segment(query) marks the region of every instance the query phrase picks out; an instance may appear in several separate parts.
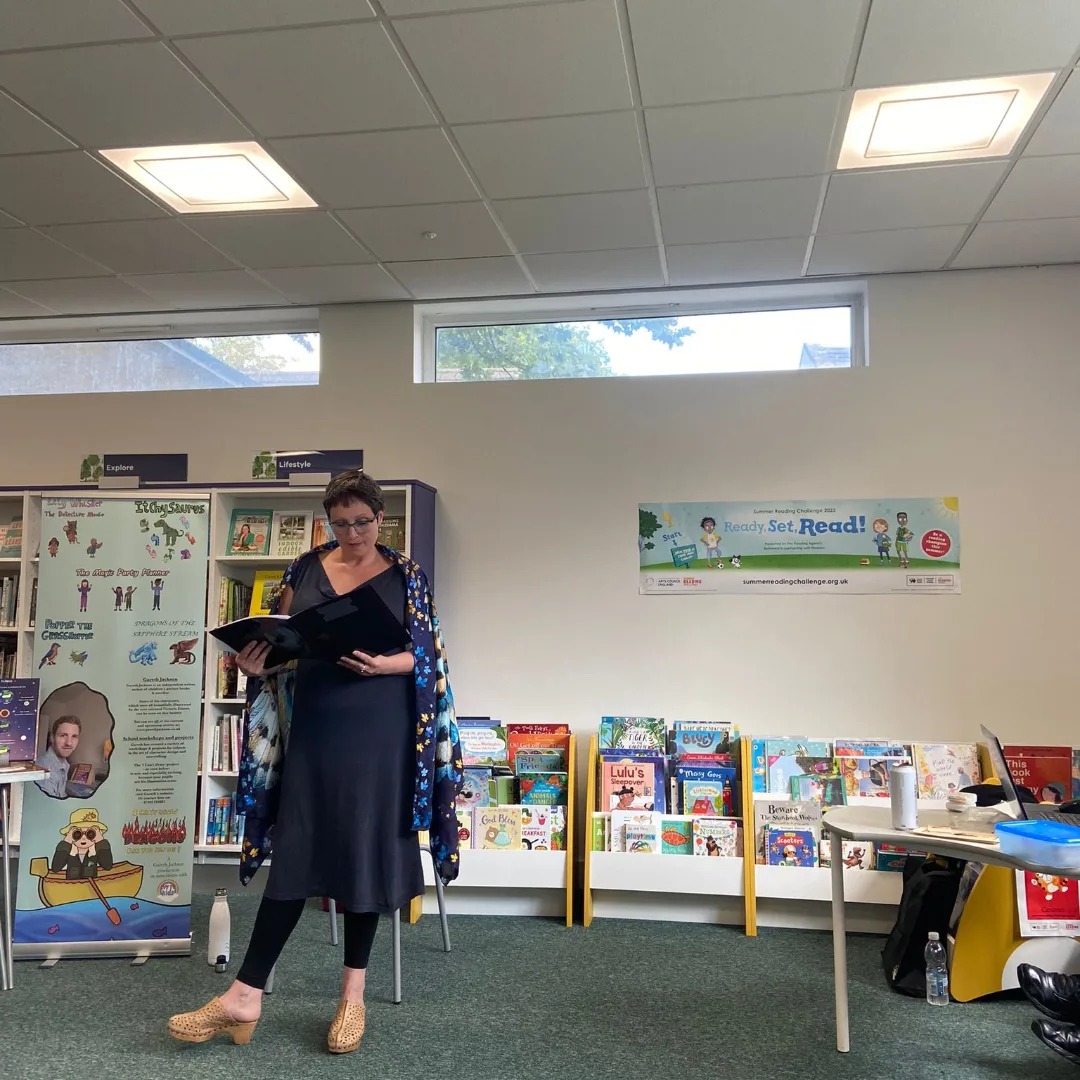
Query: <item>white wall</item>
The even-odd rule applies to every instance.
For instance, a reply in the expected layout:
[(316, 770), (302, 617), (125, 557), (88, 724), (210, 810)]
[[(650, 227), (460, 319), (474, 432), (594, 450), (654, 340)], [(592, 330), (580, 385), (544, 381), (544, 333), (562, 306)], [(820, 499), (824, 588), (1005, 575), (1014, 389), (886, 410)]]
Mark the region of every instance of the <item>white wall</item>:
[[(447, 632), (459, 712), (527, 721), (564, 718), (586, 733), (603, 713), (734, 717), (748, 730), (773, 733), (878, 734), (922, 739), (975, 737), (979, 722), (990, 722), (1009, 740), (1078, 742), (1072, 704), (1079, 695), (1074, 629), (1080, 516), (1075, 490), (1080, 441), (1075, 416), (1080, 399), (1080, 268), (898, 276), (873, 280), (869, 291), (870, 367), (864, 370), (707, 377), (479, 385), (414, 385), (412, 315), (409, 305), (337, 307), (323, 311), (323, 375), (318, 388), (0, 399), (0, 485), (69, 483), (86, 451), (188, 451), (193, 481), (243, 480), (253, 451), (264, 446), (363, 447), (370, 470), (383, 478), (420, 478), (440, 489), (437, 595)], [(806, 499), (959, 494), (962, 514), (964, 594), (960, 597), (640, 597), (636, 590), (635, 520), (638, 500)], [(580, 555), (570, 563), (558, 552), (569, 536)]]

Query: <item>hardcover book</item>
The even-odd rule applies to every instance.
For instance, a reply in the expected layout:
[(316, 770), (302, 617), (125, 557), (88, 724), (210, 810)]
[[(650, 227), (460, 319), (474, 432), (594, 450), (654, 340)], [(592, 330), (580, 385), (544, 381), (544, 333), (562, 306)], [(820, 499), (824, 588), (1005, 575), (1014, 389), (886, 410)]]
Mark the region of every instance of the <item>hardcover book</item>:
[(693, 854), (697, 856), (714, 857), (736, 857), (741, 854), (739, 841), (740, 825), (739, 820), (720, 816), (704, 816), (693, 819)]
[(385, 515), (379, 529), (379, 543), (400, 552), (404, 552), (406, 548), (406, 540), (405, 519), (403, 515)]
[(793, 867), (812, 867), (817, 865), (817, 838), (809, 829), (779, 829), (769, 828), (766, 832), (766, 842), (767, 863), (771, 865)]
[(787, 794), (790, 790), (790, 781), (793, 776), (820, 772), (827, 773), (832, 771), (832, 744), (826, 741), (797, 738), (767, 738), (765, 742), (765, 755), (767, 763), (767, 791), (774, 794)]
[(285, 511), (279, 510), (273, 512), (270, 547), (269, 554), (275, 557), (294, 559), (310, 548), (311, 521), (312, 515), (308, 512)]
[[(844, 868), (848, 870), (856, 869), (871, 870), (875, 869), (873, 845), (865, 842), (844, 840), (842, 844), (842, 856)], [(819, 844), (819, 864), (823, 867), (831, 867), (831, 842), (829, 838), (823, 838)]]
[(469, 849), (473, 848), (473, 814), (470, 808), (457, 808), (456, 813), (458, 828), (458, 836), (459, 848)]
[(917, 774), (919, 797), (945, 799), (951, 794), (980, 782), (981, 778), (977, 746), (973, 743), (959, 744), (917, 744), (913, 746), (914, 762)]
[(662, 753), (666, 751), (666, 726), (663, 718), (625, 716), (619, 717), (604, 716), (601, 720), (599, 731), (598, 746), (603, 749), (651, 749)]
[(521, 804), (554, 805), (567, 806), (567, 772), (524, 772), (518, 771), (518, 778)]
[(685, 815), (665, 815), (661, 817), (660, 830), (661, 854), (676, 854), (689, 855), (694, 853), (694, 831), (693, 818)]
[(514, 769), (517, 751), (525, 749), (550, 749), (555, 748), (563, 751), (564, 755), (569, 752), (570, 729), (566, 723), (508, 723), (506, 728), (508, 764)]
[(655, 809), (656, 795), (655, 769), (651, 762), (600, 761), (601, 807), (612, 811), (637, 809), (650, 811)]
[(265, 556), (269, 554), (270, 537), (273, 512), (268, 510), (233, 509), (231, 516), (227, 554), (231, 556)]
[(798, 829), (811, 831), (817, 840), (820, 836), (821, 804), (814, 802), (777, 801), (766, 799), (758, 799), (754, 803), (755, 841), (756, 860), (762, 863), (765, 859), (765, 845), (764, 838), (766, 829)]
[(1035, 796), (1038, 801), (1058, 804), (1070, 799), (1072, 787), (1072, 747), (1062, 746), (1005, 745), (1002, 749), (1015, 783), (1028, 788)]
[(626, 852), (630, 854), (660, 854), (660, 841), (657, 821), (655, 817), (651, 822), (628, 822), (624, 829), (624, 844)]
[(671, 752), (678, 755), (717, 754), (729, 754), (733, 752), (733, 745), (737, 737), (737, 730), (732, 722), (700, 723), (677, 721), (672, 725)]
[(506, 731), (499, 721), (488, 717), (458, 717), (457, 722), (465, 766), (491, 766), (508, 764), (508, 755), (506, 739)]
[(524, 849), (534, 851), (555, 851), (564, 849), (565, 813), (564, 808), (560, 806), (538, 805), (521, 805), (521, 844)]
[(899, 757), (864, 757), (842, 756), (835, 759), (842, 777), (845, 797), (849, 799), (863, 797), (888, 799), (890, 795), (890, 772), (897, 765), (906, 763), (906, 759)]
[(460, 806), (472, 810), (476, 808), (489, 806), (492, 802), (489, 789), (489, 782), (491, 778), (491, 772), (490, 768), (466, 767), (463, 771), (463, 780), (462, 787), (457, 797), (457, 801)]
[(639, 810), (613, 810), (610, 815), (609, 851), (626, 852), (626, 826), (641, 826), (652, 827), (658, 818), (652, 812)]
[(269, 615), (276, 600), (283, 587), (282, 574), (279, 570), (257, 570), (255, 576), (248, 613), (252, 617)]
[(590, 848), (594, 851), (608, 851), (610, 843), (610, 813), (598, 812), (593, 812), (590, 824)]
[(489, 806), (476, 808), (473, 813), (474, 825), (474, 845), (482, 849), (495, 850), (521, 850), (522, 807), (518, 806)]
[(566, 772), (566, 755), (564, 751), (556, 748), (540, 749), (528, 749), (522, 748), (515, 753), (515, 768), (518, 773), (551, 771), (558, 772)]

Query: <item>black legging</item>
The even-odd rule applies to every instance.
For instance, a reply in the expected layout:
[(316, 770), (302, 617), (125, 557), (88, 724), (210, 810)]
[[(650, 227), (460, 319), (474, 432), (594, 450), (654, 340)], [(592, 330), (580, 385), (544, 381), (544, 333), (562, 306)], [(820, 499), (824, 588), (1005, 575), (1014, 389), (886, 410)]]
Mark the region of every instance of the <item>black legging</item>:
[[(262, 990), (285, 944), (298, 922), (305, 905), (305, 900), (275, 900), (264, 897), (260, 904), (246, 956), (237, 976), (239, 981)], [(357, 913), (344, 910), (344, 966), (351, 968), (366, 969), (379, 921), (379, 913)]]

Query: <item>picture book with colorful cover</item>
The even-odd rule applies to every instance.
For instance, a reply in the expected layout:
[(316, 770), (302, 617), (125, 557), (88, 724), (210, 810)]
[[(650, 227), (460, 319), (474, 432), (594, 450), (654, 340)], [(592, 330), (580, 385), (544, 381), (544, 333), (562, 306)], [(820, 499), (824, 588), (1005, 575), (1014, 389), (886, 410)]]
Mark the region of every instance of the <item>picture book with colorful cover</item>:
[(741, 854), (740, 835), (740, 822), (736, 819), (719, 816), (701, 816), (693, 819), (693, 854), (697, 856), (714, 857), (736, 857)]
[(282, 574), (281, 570), (258, 570), (255, 574), (248, 614), (252, 616), (270, 615), (274, 603), (283, 587)]
[(662, 854), (693, 854), (694, 827), (693, 818), (683, 815), (662, 815), (660, 823), (660, 849)]
[(810, 829), (777, 829), (769, 828), (766, 832), (766, 860), (768, 865), (792, 867), (813, 867), (817, 865), (817, 853), (818, 839)]
[(566, 772), (566, 755), (563, 750), (555, 748), (545, 749), (521, 749), (515, 755), (515, 769), (518, 773), (551, 771), (558, 772)]
[(1072, 752), (1072, 792), (1071, 797), (1074, 799), (1080, 798), (1080, 749), (1074, 748)]
[(898, 765), (907, 763), (905, 758), (897, 757), (866, 757), (840, 756), (835, 759), (843, 781), (845, 796), (849, 800), (859, 798), (879, 798), (888, 799), (890, 795), (890, 771)]
[(1014, 782), (1029, 789), (1038, 801), (1059, 804), (1072, 798), (1072, 747), (1061, 746), (1005, 745), (1002, 749)]
[(832, 771), (832, 744), (826, 741), (795, 738), (766, 738), (765, 743), (765, 753), (767, 765), (767, 792), (775, 794), (787, 794), (790, 790), (790, 780), (792, 776), (811, 773)]
[(270, 536), (273, 513), (269, 510), (255, 510), (242, 508), (232, 510), (226, 554), (232, 556), (265, 556), (269, 554)]
[[(842, 844), (842, 858), (845, 869), (856, 869), (871, 870), (875, 869), (873, 844), (865, 842), (844, 840)], [(819, 844), (819, 864), (823, 867), (831, 867), (831, 842), (829, 838), (823, 838)]]
[(599, 765), (600, 773), (600, 807), (610, 810), (654, 810), (656, 806), (656, 781), (655, 768), (651, 762), (601, 761)]
[(466, 848), (471, 849), (473, 846), (473, 813), (471, 809), (467, 808), (457, 808), (456, 813), (458, 828), (458, 836), (459, 848)]
[(676, 721), (672, 724), (671, 743), (671, 752), (678, 755), (691, 754), (731, 754), (738, 734), (734, 723), (721, 721), (711, 722)]
[(917, 774), (919, 797), (945, 799), (951, 794), (981, 782), (981, 775), (977, 745), (973, 743), (959, 744), (915, 744), (913, 748), (914, 762)]
[(874, 869), (881, 871), (902, 872), (905, 868), (908, 853), (908, 849), (894, 845), (884, 844), (874, 845)]
[(491, 779), (491, 772), (490, 768), (474, 767), (466, 767), (463, 771), (463, 781), (461, 789), (457, 797), (457, 805), (472, 809), (491, 805), (489, 783)]
[(658, 821), (655, 819), (648, 823), (635, 822), (627, 824), (624, 829), (624, 845), (627, 854), (660, 854), (660, 843)]
[(500, 722), (489, 717), (457, 717), (457, 723), (462, 751), (464, 766), (481, 766), (508, 765), (508, 754), (506, 729)]
[(490, 806), (477, 808), (473, 811), (474, 829), (474, 847), (490, 850), (521, 850), (522, 807), (515, 806)]
[(567, 806), (567, 772), (526, 772), (518, 771), (518, 778), (520, 803), (525, 804)]
[(14, 518), (6, 528), (3, 535), (2, 543), (0, 543), (0, 558), (21, 558), (22, 550), (23, 522), (21, 516)]
[(1080, 934), (1080, 893), (1074, 880), (1017, 869), (1015, 875), (1020, 935), (1025, 938), (1049, 936), (1075, 937)]
[[(654, 780), (654, 804), (652, 809), (662, 812), (669, 810), (666, 780), (667, 760), (665, 756), (653, 750), (621, 750), (605, 749), (599, 751), (599, 764), (601, 768), (610, 763), (620, 763), (644, 766), (651, 769)], [(607, 803), (600, 803), (606, 807)]]
[(635, 826), (654, 827), (660, 816), (648, 811), (636, 810), (612, 810), (610, 816), (609, 850), (614, 851), (625, 852), (625, 838), (627, 826)]
[[(680, 763), (675, 772), (683, 814), (709, 813), (731, 815), (738, 812), (736, 769), (732, 766), (691, 766)], [(700, 799), (708, 799), (711, 793), (715, 795), (712, 809), (695, 808), (695, 803)], [(716, 791), (710, 793), (710, 787)]]
[(535, 805), (521, 805), (521, 844), (524, 849), (534, 851), (552, 851), (564, 849), (565, 827), (565, 808), (561, 806)]
[(681, 798), (682, 810), (684, 814), (694, 816), (706, 815), (713, 816), (725, 816), (731, 814), (731, 786), (705, 781), (684, 781), (682, 785)]
[(820, 838), (820, 824), (822, 813), (822, 805), (816, 802), (778, 801), (767, 799), (754, 800), (755, 852), (757, 861), (764, 861), (764, 835), (766, 828), (782, 830), (787, 829), (800, 829), (812, 831), (816, 838)]
[(490, 805), (496, 805), (515, 804), (519, 803), (518, 792), (518, 781), (516, 776), (501, 771), (504, 767), (494, 765), (488, 787)]
[(795, 801), (817, 801), (826, 806), (844, 805), (846, 801), (846, 791), (844, 779), (840, 772), (826, 776), (808, 774), (792, 777), (791, 782), (791, 796)]
[(601, 719), (599, 730), (598, 745), (601, 749), (651, 749), (664, 753), (667, 748), (666, 724), (664, 718), (625, 716), (606, 716)]
[(512, 770), (515, 766), (516, 753), (523, 749), (560, 749), (567, 755), (569, 751), (570, 729), (566, 723), (507, 723), (506, 730), (508, 762)]
[(608, 851), (610, 844), (610, 813), (600, 812), (592, 812), (590, 827), (590, 849), (594, 851)]
[(33, 761), (36, 755), (39, 706), (39, 680), (35, 678), (22, 679), (0, 679), (0, 764), (29, 761)]
[(867, 757), (878, 758), (883, 757), (904, 759), (907, 763), (911, 763), (911, 746), (898, 741), (888, 740), (859, 740), (839, 739), (834, 742), (834, 757)]

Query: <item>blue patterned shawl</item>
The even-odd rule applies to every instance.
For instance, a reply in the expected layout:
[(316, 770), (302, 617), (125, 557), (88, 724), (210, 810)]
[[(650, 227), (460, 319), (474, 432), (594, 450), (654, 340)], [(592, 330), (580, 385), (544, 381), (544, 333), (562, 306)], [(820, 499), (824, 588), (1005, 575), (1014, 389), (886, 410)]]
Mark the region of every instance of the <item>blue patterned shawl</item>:
[[(436, 868), (443, 882), (449, 884), (458, 874), (458, 828), (454, 802), (464, 780), (462, 758), (443, 636), (426, 575), (418, 564), (395, 550), (378, 545), (378, 550), (403, 571), (407, 588), (406, 619), (413, 646), (415, 690), (417, 753), (411, 827), (416, 831), (427, 830)], [(246, 886), (270, 852), (280, 796), (280, 782), (291, 718), (295, 665), (263, 680), (248, 680), (248, 727), (239, 769), (237, 812), (245, 815), (240, 870), (240, 881)], [(298, 557), (285, 572), (283, 585), (293, 586), (302, 563), (338, 546), (334, 540)]]

